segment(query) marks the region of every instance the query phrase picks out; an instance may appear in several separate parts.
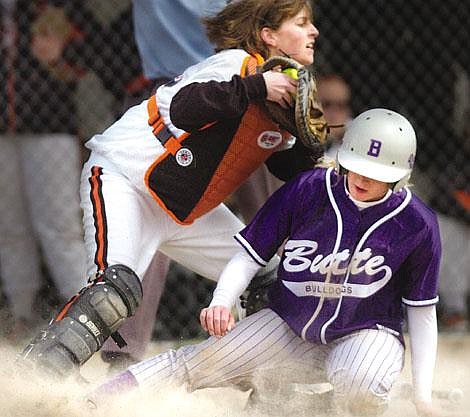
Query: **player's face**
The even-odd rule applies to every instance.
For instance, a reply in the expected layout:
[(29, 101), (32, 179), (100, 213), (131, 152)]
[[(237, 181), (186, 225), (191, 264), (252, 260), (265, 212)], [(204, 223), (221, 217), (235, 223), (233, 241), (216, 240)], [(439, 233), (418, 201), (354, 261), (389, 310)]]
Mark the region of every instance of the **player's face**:
[(307, 9), (304, 9), (293, 17), (284, 21), (281, 25), (278, 30), (274, 31), (264, 28), (269, 32), (264, 40), (268, 46), (270, 52), (270, 56), (282, 56), (287, 55), (304, 65), (309, 65), (313, 63), (315, 40), (319, 36), (319, 31), (312, 23)]
[[(334, 78), (317, 81), (317, 97), (322, 105), (326, 122), (330, 125), (344, 125), (351, 119), (352, 113), (350, 102), (351, 95), (349, 87), (342, 79), (335, 78)], [(340, 142), (340, 141), (344, 134), (344, 127), (337, 127), (335, 128), (330, 128), (330, 138)]]
[(348, 189), (352, 197), (357, 200), (364, 202), (375, 201), (379, 200), (384, 197), (387, 192), (390, 186), (386, 183), (369, 178), (358, 174), (351, 171), (349, 171), (347, 175), (347, 181)]

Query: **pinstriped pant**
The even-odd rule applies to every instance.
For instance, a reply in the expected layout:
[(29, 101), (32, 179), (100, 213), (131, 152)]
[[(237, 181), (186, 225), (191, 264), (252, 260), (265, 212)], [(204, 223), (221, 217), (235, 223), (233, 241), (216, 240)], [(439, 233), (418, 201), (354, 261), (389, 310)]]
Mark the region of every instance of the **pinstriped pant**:
[(216, 387), (256, 381), (260, 378), (273, 372), (289, 379), (281, 382), (314, 383), (329, 382), (333, 385), (335, 397), (339, 406), (346, 407), (353, 412), (357, 409), (378, 412), (384, 411), (388, 402), (390, 389), (402, 370), (404, 358), (404, 348), (397, 338), (385, 330), (370, 329), (358, 331), (326, 345), (320, 345), (307, 342), (298, 337), (276, 313), (269, 309), (265, 309), (237, 323), (236, 327), (223, 338), (211, 337), (200, 344), (185, 346), (177, 350), (170, 350), (130, 367), (130, 371), (141, 385), (151, 387), (156, 389), (170, 385), (186, 385), (190, 391), (202, 388)]

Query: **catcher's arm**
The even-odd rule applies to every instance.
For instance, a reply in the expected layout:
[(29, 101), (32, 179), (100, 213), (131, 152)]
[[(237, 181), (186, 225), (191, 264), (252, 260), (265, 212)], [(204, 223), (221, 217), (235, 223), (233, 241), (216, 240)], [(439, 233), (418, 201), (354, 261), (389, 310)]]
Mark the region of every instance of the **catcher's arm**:
[(279, 152), (275, 152), (267, 159), (265, 163), (269, 171), (276, 177), (283, 181), (288, 181), (292, 179), (301, 172), (309, 170), (314, 168), (318, 160), (323, 154), (323, 149), (320, 145), (316, 149), (308, 148), (299, 140), (295, 142), (293, 147)]

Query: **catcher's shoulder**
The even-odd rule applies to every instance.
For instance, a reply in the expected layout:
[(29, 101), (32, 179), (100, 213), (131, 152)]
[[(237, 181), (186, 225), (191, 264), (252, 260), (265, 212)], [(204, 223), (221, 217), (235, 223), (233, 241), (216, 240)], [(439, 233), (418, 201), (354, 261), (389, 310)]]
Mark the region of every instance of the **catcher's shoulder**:
[(194, 81), (200, 82), (205, 80), (206, 78), (218, 81), (228, 81), (235, 75), (242, 75), (245, 66), (248, 58), (251, 57), (244, 49), (229, 49), (220, 51), (208, 57), (204, 60), (188, 68), (185, 72), (188, 77), (192, 76)]
[(240, 68), (246, 58), (250, 56), (245, 50), (241, 49), (226, 49), (228, 50), (223, 50), (211, 56), (206, 59), (206, 63), (215, 67), (220, 66), (226, 65), (227, 66)]

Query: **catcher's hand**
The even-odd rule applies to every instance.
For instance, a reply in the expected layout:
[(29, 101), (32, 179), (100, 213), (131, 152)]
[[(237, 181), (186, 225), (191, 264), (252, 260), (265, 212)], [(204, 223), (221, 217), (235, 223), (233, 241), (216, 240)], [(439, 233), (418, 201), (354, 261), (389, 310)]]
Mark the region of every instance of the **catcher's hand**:
[(265, 72), (278, 68), (285, 73), (296, 79), (298, 84), (296, 94), (294, 98), (295, 103), (293, 107), (286, 109), (279, 104), (268, 99), (265, 103), (266, 107), (272, 119), (282, 128), (286, 130), (301, 141), (307, 148), (317, 149), (321, 144), (325, 143), (328, 132), (328, 126), (324, 118), (322, 107), (316, 97), (317, 91), (316, 82), (314, 76), (307, 68), (291, 58), (277, 56), (269, 59), (261, 66), (260, 71)]
[(275, 282), (277, 274), (277, 266), (276, 268), (263, 275), (258, 275), (253, 278), (244, 293), (240, 297), (240, 305), (237, 306), (238, 310), (239, 319), (241, 319), (251, 315), (259, 311), (264, 308), (266, 308), (269, 302), (269, 290), (272, 284)]

